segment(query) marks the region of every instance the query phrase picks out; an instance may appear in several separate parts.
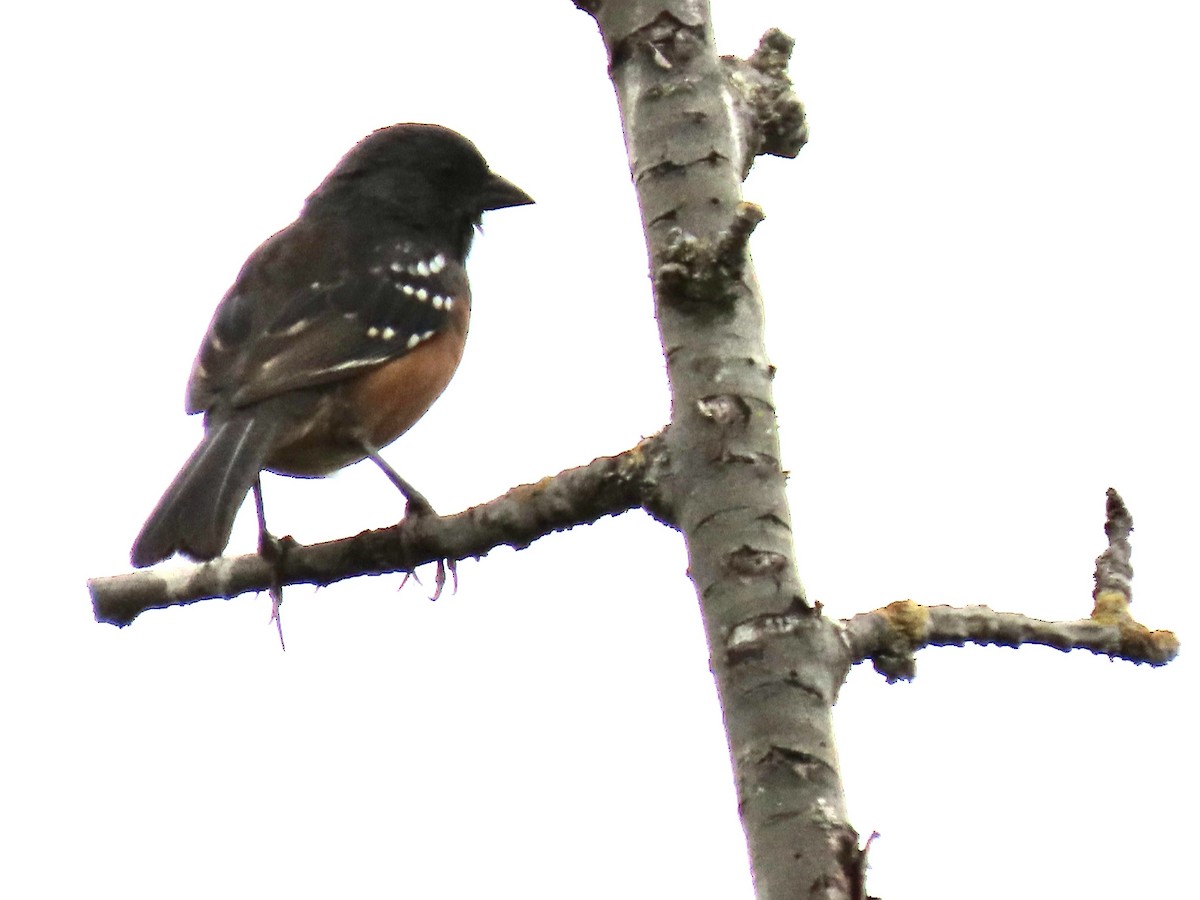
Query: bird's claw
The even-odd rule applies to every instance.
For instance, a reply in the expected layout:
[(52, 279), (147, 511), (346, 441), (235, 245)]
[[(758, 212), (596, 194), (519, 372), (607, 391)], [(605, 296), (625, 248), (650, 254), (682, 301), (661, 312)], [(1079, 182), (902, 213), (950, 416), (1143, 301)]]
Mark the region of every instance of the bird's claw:
[(289, 551), (299, 544), (289, 534), (278, 539), (264, 529), (259, 532), (258, 553), (268, 564), (272, 570), (271, 584), (268, 591), (272, 601), (272, 605), (270, 621), (275, 622), (282, 650), (286, 650), (282, 627), (281, 613), (284, 561)]
[[(452, 583), (452, 593), (457, 593), (458, 586), (457, 561), (453, 559), (437, 560), (433, 595), (429, 599), (434, 602), (439, 599), (443, 592), (447, 579), (447, 570), (450, 574)], [(415, 570), (405, 573), (398, 590), (402, 590), (411, 577), (418, 585), (423, 584)]]

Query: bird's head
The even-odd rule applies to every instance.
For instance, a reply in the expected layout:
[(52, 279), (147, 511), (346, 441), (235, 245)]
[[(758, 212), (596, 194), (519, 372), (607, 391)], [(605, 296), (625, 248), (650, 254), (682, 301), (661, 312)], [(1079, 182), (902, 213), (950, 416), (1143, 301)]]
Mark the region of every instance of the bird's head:
[(465, 257), (474, 227), (478, 225), (484, 211), (534, 203), (532, 199), (513, 183), (492, 172), (474, 144), (456, 132), (438, 125), (407, 123), (381, 128), (366, 137), (347, 153), (306, 202), (304, 215), (341, 215), (391, 219), (408, 228), (451, 239)]

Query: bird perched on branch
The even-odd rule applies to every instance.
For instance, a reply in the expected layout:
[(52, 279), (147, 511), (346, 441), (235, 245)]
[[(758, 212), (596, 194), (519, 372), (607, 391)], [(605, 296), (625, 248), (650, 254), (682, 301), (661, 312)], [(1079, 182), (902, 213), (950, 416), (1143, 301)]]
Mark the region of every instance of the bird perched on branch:
[(349, 151), (308, 198), (298, 219), (255, 249), (218, 306), (195, 359), (187, 390), (186, 411), (204, 413), (205, 436), (156, 505), (133, 545), (130, 559), (137, 568), (151, 565), (178, 552), (200, 561), (217, 557), (228, 543), (235, 515), (252, 487), (259, 505), (261, 539), (265, 536), (259, 480), (262, 469), (299, 477), (321, 476), (370, 457), (406, 495), (410, 511), (430, 512), (429, 504), (380, 457), (378, 451), (412, 427), (446, 387), (460, 360), (467, 331), (471, 298), (464, 262), (484, 211), (533, 203), (524, 191), (492, 172), (474, 145), (458, 133), (436, 125), (400, 124), (375, 131)]

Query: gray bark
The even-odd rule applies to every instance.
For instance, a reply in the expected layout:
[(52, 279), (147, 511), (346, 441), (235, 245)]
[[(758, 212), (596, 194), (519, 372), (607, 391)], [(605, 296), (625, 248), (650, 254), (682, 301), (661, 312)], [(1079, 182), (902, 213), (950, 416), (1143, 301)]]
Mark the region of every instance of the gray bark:
[(742, 199), (741, 186), (755, 155), (764, 148), (794, 154), (803, 142), (803, 114), (781, 71), (791, 41), (771, 32), (749, 62), (723, 61), (716, 55), (706, 3), (631, 0), (586, 4), (599, 24), (609, 56), (646, 236), (660, 333), (669, 371), (673, 413), (667, 436), (671, 471), (663, 483), (668, 514), (685, 536), (724, 718), (758, 896), (762, 898), (860, 897), (863, 879), (857, 834), (847, 820), (830, 712), (851, 660), (839, 627), (808, 602), (798, 574), (771, 388), (772, 369), (765, 350), (763, 307), (745, 244), (762, 213)]

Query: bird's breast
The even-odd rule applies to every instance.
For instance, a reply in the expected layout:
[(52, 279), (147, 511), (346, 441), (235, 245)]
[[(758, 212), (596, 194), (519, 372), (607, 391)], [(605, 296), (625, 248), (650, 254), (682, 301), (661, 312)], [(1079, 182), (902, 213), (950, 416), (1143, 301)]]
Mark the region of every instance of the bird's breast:
[(268, 460), (267, 468), (277, 473), (302, 477), (323, 476), (366, 457), (361, 438), (365, 438), (375, 448), (385, 447), (411, 428), (446, 388), (460, 363), (464, 347), (469, 316), (469, 302), (458, 305), (447, 327), (403, 355), (334, 384), (321, 393), (313, 414), (287, 431)]

